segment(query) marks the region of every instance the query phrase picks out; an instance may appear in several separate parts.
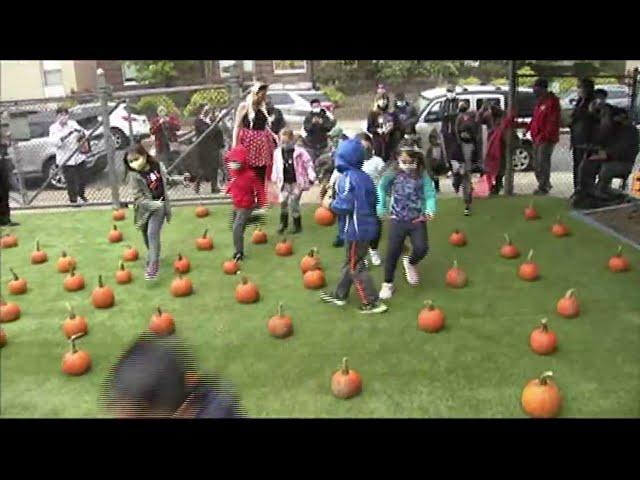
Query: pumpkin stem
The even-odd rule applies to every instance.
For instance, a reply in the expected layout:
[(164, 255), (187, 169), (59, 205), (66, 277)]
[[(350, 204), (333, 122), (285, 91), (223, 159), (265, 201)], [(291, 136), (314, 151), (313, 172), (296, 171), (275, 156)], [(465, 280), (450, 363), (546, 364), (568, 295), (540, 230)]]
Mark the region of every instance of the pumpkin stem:
[(565, 297), (565, 298), (569, 298), (573, 297), (575, 293), (575, 289), (570, 289), (566, 292)]
[(512, 243), (510, 238), (508, 234), (507, 235), (505, 232), (504, 237), (508, 245), (511, 245)]
[(72, 265), (70, 271), (70, 277), (76, 276), (75, 275), (75, 266)]
[(122, 260), (120, 260), (119, 263), (119, 267), (122, 272), (123, 270), (124, 272), (125, 268), (124, 264)]
[(205, 239), (207, 238), (208, 229), (205, 229), (203, 233), (202, 238)]
[(348, 359), (347, 357), (344, 357), (342, 361), (341, 371), (343, 375), (347, 375), (349, 374)]
[(310, 257), (314, 257), (315, 255), (315, 248), (313, 248), (309, 251), (308, 256)]
[(548, 320), (547, 318), (543, 318), (540, 323), (541, 323), (541, 328), (543, 332), (548, 332)]
[(559, 225), (561, 222), (561, 216), (559, 215), (557, 215), (556, 221)]
[(116, 231), (118, 230), (116, 225), (114, 223), (113, 228), (113, 230)]
[(622, 251), (623, 247), (624, 246), (620, 245), (619, 244), (616, 256), (619, 257), (623, 256), (622, 255)]
[(79, 333), (70, 337), (69, 341), (71, 345), (71, 353), (73, 354), (77, 353), (78, 350), (76, 346), (76, 340), (84, 336), (86, 334), (84, 333)]
[(542, 385), (547, 385), (547, 380), (552, 377), (553, 377), (553, 372), (551, 371), (545, 371), (539, 378), (539, 383)]
[(531, 262), (533, 255), (533, 250), (532, 248), (529, 252), (528, 256), (527, 257), (527, 261), (530, 262)]
[(453, 268), (456, 269), (458, 268), (458, 263), (457, 259), (454, 259), (453, 264)]
[(69, 312), (69, 317), (70, 319), (74, 319), (76, 316), (72, 306), (68, 303), (66, 303), (67, 308)]
[(15, 281), (19, 280), (19, 278), (15, 271), (10, 267), (9, 269)]
[(37, 238), (35, 244), (35, 249), (36, 251), (40, 251), (40, 246), (39, 241)]
[(67, 253), (64, 249), (61, 253), (61, 257), (67, 257)]
[(99, 275), (98, 281), (100, 289), (101, 288), (105, 287), (104, 286), (103, 282), (102, 275)]
[(533, 208), (534, 204), (533, 200), (532, 200), (529, 205), (529, 208)]
[(427, 309), (430, 311), (434, 310), (434, 308), (435, 308), (432, 300), (427, 300), (423, 303), (425, 304)]
[(248, 278), (245, 276), (243, 276), (241, 280), (241, 283), (244, 285), (248, 283)]
[(283, 311), (283, 303), (281, 302), (279, 302), (278, 309), (278, 316), (281, 317), (282, 317)]

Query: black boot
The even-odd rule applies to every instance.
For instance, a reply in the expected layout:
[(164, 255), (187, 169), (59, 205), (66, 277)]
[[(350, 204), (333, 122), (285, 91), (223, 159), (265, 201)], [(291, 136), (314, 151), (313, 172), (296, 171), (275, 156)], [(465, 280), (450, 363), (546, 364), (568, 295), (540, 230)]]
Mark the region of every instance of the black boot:
[(301, 217), (294, 217), (293, 220), (294, 226), (290, 231), (291, 234), (298, 234), (298, 233), (302, 232), (301, 219)]
[(462, 183), (462, 176), (459, 174), (454, 174), (452, 178), (452, 183), (455, 193), (458, 194)]
[(279, 230), (278, 228), (277, 232), (279, 235), (283, 234), (286, 229), (288, 226), (288, 212), (285, 211), (281, 211), (280, 218), (280, 223)]

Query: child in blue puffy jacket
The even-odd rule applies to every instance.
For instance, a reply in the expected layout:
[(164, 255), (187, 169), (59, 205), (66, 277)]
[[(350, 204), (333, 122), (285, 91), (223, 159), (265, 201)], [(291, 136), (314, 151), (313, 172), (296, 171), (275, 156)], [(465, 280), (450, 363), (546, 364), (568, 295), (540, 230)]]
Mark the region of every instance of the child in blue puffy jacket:
[(354, 285), (361, 302), (360, 312), (365, 313), (383, 313), (389, 308), (379, 301), (378, 293), (367, 268), (366, 259), (371, 241), (377, 238), (379, 227), (376, 211), (376, 189), (371, 177), (361, 170), (365, 159), (365, 150), (360, 139), (355, 138), (341, 142), (336, 152), (336, 168), (341, 175), (336, 185), (334, 199), (327, 197), (323, 200), (323, 205), (337, 214), (345, 217), (346, 260), (342, 270), (342, 276), (333, 294), (322, 292), (321, 299), (326, 302), (341, 306), (345, 305), (352, 285)]

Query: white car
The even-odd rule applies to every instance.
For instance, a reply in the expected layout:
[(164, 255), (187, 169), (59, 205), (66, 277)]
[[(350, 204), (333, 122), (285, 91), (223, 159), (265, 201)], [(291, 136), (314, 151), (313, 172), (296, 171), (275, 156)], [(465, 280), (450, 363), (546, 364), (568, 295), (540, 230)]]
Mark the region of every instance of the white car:
[(282, 111), (285, 121), (289, 124), (302, 124), (306, 116), (311, 110), (310, 101), (317, 98), (321, 103), (322, 107), (326, 110), (328, 115), (333, 119), (333, 113), (334, 105), (323, 92), (311, 90), (273, 90), (269, 89), (267, 95), (268, 99), (273, 103), (274, 107)]
[[(111, 114), (109, 118), (110, 125), (110, 129), (116, 149), (123, 149), (128, 146), (130, 139), (129, 117), (131, 121), (131, 129), (134, 137), (141, 140), (150, 137), (150, 125), (147, 117), (143, 115), (129, 114), (124, 103), (118, 106)], [(70, 115), (95, 116), (96, 122), (101, 121), (101, 116), (102, 112), (101, 105), (97, 103), (91, 103), (87, 104), (81, 104), (71, 108)], [(116, 104), (111, 102), (109, 106), (110, 111)], [(102, 129), (98, 129), (95, 134), (100, 134)], [(89, 128), (93, 127), (92, 124)]]

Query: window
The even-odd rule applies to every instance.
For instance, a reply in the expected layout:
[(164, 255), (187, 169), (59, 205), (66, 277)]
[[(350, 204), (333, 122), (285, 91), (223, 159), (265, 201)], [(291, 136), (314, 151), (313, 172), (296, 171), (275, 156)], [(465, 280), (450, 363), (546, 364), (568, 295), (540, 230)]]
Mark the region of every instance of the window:
[(330, 101), (327, 96), (323, 93), (319, 92), (317, 92), (312, 93), (300, 93), (299, 96), (304, 99), (304, 100), (309, 102), (314, 99), (318, 99), (321, 102), (328, 102)]
[(432, 106), (428, 109), (428, 113), (426, 115), (424, 119), (425, 122), (434, 122), (442, 120), (442, 115), (441, 110), (443, 102), (444, 101), (440, 100), (432, 104)]
[(123, 62), (121, 66), (123, 81), (123, 85), (132, 85), (137, 84), (137, 75), (138, 73), (136, 67), (132, 65), (127, 62)]
[(230, 68), (235, 65), (236, 61), (234, 60), (221, 60), (218, 62), (219, 66), (220, 77), (222, 78), (226, 78), (230, 76)]
[(254, 71), (255, 67), (255, 61), (251, 60), (244, 60), (243, 63), (243, 68), (244, 72), (251, 73)]
[(294, 101), (289, 94), (283, 93), (273, 93), (267, 95), (268, 99), (272, 102), (274, 106), (285, 105), (293, 104)]
[(476, 97), (475, 106), (475, 110), (478, 111), (485, 105), (495, 105), (503, 109), (502, 101), (500, 100), (504, 97), (490, 96), (492, 97)]
[(608, 89), (608, 94), (607, 98), (610, 99), (623, 99), (628, 97), (627, 91), (622, 89), (610, 89), (609, 91)]
[(534, 93), (529, 91), (518, 91), (517, 95), (518, 117), (532, 117), (535, 106), (537, 102), (537, 99)]
[(273, 63), (273, 70), (275, 75), (298, 73), (305, 73), (307, 68), (307, 64), (305, 60), (274, 60)]
[(61, 68), (56, 70), (44, 70), (44, 85), (47, 87), (58, 86), (62, 86), (62, 72)]

